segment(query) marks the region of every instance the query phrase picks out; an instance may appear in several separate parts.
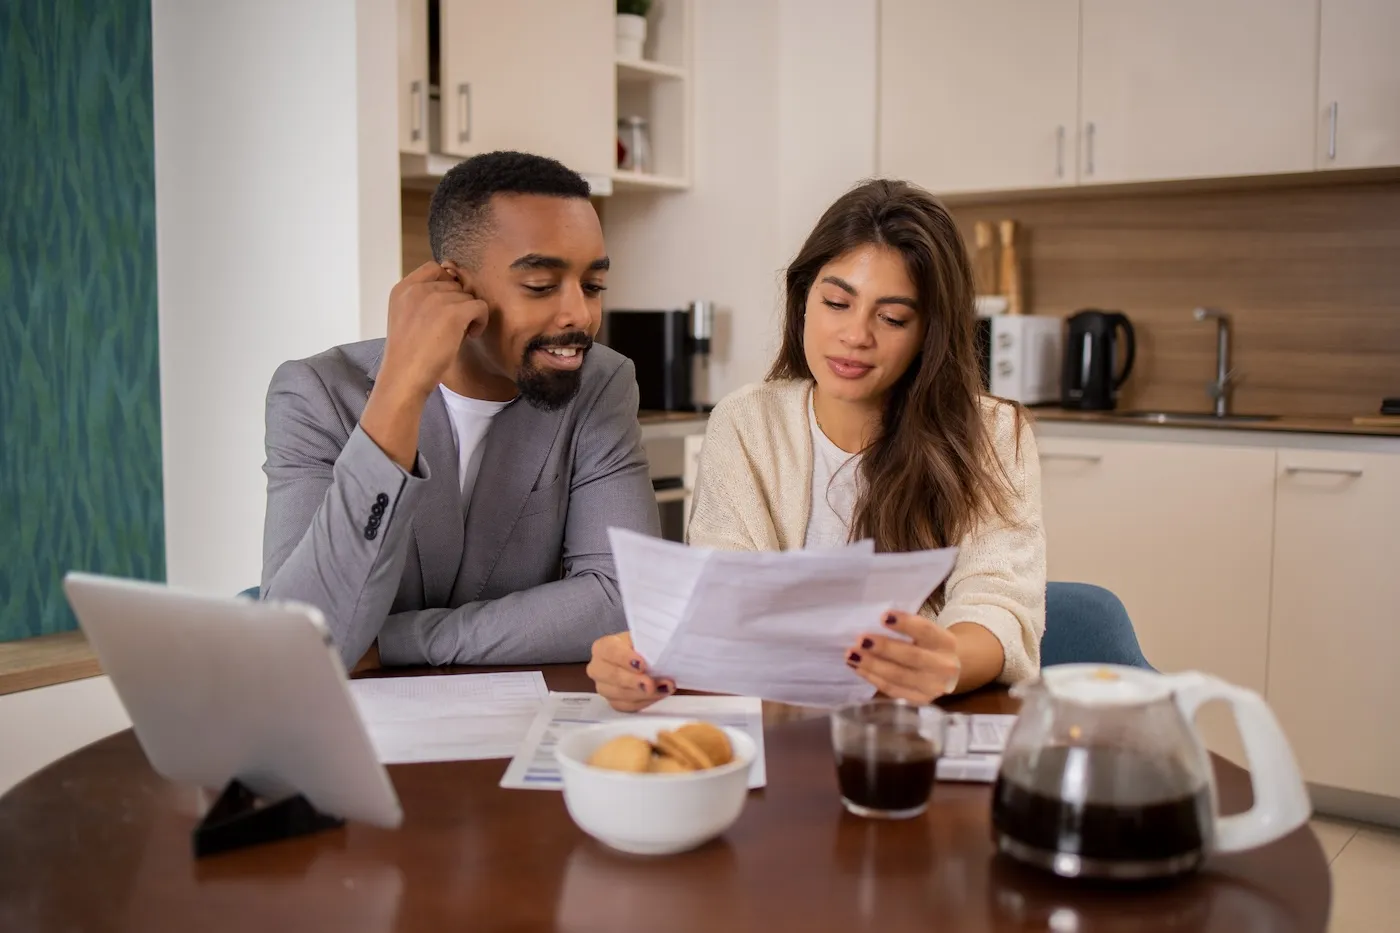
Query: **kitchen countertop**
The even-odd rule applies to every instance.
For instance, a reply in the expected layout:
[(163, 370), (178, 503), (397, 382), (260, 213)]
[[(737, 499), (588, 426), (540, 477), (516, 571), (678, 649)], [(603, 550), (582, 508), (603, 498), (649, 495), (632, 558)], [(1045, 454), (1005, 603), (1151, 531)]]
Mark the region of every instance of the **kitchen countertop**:
[(641, 410), (638, 414), (639, 423), (643, 425), (701, 421), (708, 421), (709, 412), (664, 411), (654, 410)]
[[(1124, 425), (1162, 429), (1194, 429), (1348, 435), (1400, 436), (1400, 416), (1387, 424), (1367, 423), (1357, 424), (1349, 416), (1286, 416), (1264, 421), (1226, 421), (1215, 423), (1203, 420), (1162, 423), (1125, 417), (1115, 412), (1069, 410), (1055, 407), (1037, 407), (1029, 409), (1035, 419), (1042, 422), (1070, 422)], [(1370, 420), (1380, 416), (1364, 416)]]

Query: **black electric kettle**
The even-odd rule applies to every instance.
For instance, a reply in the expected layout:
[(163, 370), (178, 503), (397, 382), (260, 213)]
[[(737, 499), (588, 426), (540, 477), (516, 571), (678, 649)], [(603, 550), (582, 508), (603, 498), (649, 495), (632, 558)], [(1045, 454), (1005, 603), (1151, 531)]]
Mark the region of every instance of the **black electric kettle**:
[[(1118, 391), (1132, 372), (1135, 354), (1134, 330), (1128, 318), (1122, 313), (1087, 309), (1068, 317), (1062, 373), (1062, 404), (1065, 408), (1087, 410), (1112, 410), (1116, 404)], [(1125, 345), (1125, 356), (1121, 371), (1116, 373), (1119, 332)]]

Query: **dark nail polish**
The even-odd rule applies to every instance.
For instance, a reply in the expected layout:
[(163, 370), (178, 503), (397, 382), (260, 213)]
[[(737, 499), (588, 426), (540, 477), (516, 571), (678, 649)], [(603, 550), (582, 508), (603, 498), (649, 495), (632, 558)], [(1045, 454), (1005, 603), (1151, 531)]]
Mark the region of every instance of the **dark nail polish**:
[(887, 613), (882, 622), (887, 626), (894, 627), (897, 622), (897, 618), (894, 613)]
[(864, 649), (868, 650), (873, 648), (874, 644), (873, 640), (867, 637), (863, 639), (860, 646)]
[(861, 661), (861, 657), (858, 653), (853, 651), (848, 655), (847, 662), (853, 664), (857, 664)]
[(665, 683), (659, 683), (657, 686), (657, 692), (662, 694), (666, 694), (670, 692), (670, 686)]
[(630, 663), (631, 667), (636, 670), (641, 670), (641, 661), (634, 659)]

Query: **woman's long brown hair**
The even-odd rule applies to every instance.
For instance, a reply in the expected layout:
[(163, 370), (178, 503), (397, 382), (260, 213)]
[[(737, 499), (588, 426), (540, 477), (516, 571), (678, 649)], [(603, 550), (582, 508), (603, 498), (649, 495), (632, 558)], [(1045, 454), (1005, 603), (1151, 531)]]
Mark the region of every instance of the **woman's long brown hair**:
[[(813, 378), (802, 346), (808, 295), (822, 267), (852, 250), (867, 245), (889, 246), (901, 254), (917, 291), (918, 310), (927, 325), (922, 349), (890, 392), (878, 436), (863, 452), (860, 486), (851, 521), (850, 540), (871, 538), (880, 551), (909, 551), (955, 544), (989, 513), (1009, 517), (1014, 490), (998, 459), (981, 410), (983, 392), (977, 351), (973, 277), (964, 241), (946, 209), (930, 193), (905, 182), (874, 179), (847, 192), (826, 211), (787, 270), (785, 316), (782, 345), (767, 379)], [(1014, 405), (1018, 441), (1021, 409)]]

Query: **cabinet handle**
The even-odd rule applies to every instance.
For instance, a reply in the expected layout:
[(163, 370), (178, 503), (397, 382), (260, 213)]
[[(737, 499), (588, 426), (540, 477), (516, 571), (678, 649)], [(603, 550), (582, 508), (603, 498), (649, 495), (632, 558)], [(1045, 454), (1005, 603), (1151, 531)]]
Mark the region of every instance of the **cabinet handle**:
[(458, 135), (458, 142), (463, 143), (469, 142), (471, 137), (471, 116), (472, 118), (470, 84), (465, 82), (458, 85), (458, 96), (460, 127)]
[(1330, 104), (1329, 110), (1330, 114), (1329, 142), (1328, 149), (1328, 158), (1334, 160), (1336, 157), (1337, 127), (1338, 119), (1338, 102), (1335, 101)]
[(1094, 144), (1096, 129), (1094, 122), (1088, 122), (1086, 125), (1086, 174), (1091, 176), (1094, 172)]
[(1341, 468), (1315, 467), (1292, 465), (1284, 466), (1284, 472), (1289, 475), (1304, 474), (1336, 475), (1357, 478), (1361, 477), (1364, 472), (1362, 468)]
[(1064, 174), (1064, 153), (1065, 127), (1061, 125), (1056, 128), (1056, 178), (1063, 178)]
[(1066, 452), (1041, 452), (1040, 456), (1042, 460), (1061, 460), (1094, 463), (1102, 462), (1103, 456), (1098, 454), (1070, 453)]
[(413, 121), (411, 127), (411, 140), (416, 142), (421, 140), (425, 121), (426, 103), (426, 96), (423, 92), (423, 80), (414, 80), (411, 84), (411, 105), (413, 112)]

